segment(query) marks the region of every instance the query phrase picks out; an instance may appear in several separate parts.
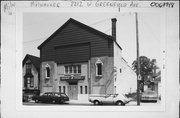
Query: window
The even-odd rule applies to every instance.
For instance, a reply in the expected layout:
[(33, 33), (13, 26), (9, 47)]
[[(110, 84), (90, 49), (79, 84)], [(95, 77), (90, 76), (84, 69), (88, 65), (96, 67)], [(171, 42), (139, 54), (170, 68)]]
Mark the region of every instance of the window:
[(81, 65), (76, 66), (78, 67), (78, 73), (81, 73)]
[(34, 87), (34, 78), (30, 78), (30, 87)]
[(73, 73), (77, 73), (77, 68), (76, 67), (78, 66), (73, 65)]
[(65, 66), (65, 74), (69, 73), (68, 72), (68, 66)]
[(96, 76), (102, 76), (102, 66), (103, 64), (101, 60), (99, 59), (98, 59), (95, 65), (96, 65)]
[(60, 94), (56, 93), (55, 92), (54, 96), (60, 97)]
[(102, 75), (102, 65), (103, 64), (99, 63), (97, 65), (97, 75)]
[(31, 73), (31, 67), (32, 69), (31, 65), (31, 64), (32, 63), (28, 62), (26, 64), (26, 73)]
[(27, 78), (24, 78), (24, 87), (27, 88)]
[(83, 88), (84, 87), (80, 86), (80, 94), (83, 94)]
[(121, 74), (122, 70), (120, 67), (120, 72)]
[(61, 94), (61, 86), (59, 86), (59, 91)]
[(116, 93), (116, 86), (114, 86), (114, 90), (115, 88), (114, 92)]
[(50, 94), (48, 93), (44, 93), (43, 96), (48, 96)]
[(46, 78), (49, 78), (50, 76), (50, 67), (48, 66), (46, 66)]
[(28, 77), (27, 80), (27, 86), (29, 89), (30, 85), (30, 77)]
[(63, 86), (63, 93), (65, 93), (66, 89), (65, 91), (65, 86)]
[(73, 67), (72, 69), (73, 66), (69, 66), (69, 73), (70, 73), (74, 72), (72, 71)]
[(81, 65), (67, 65), (69, 66), (64, 66), (65, 68), (65, 74), (80, 74), (81, 72)]
[(87, 86), (85, 86), (85, 94), (87, 94)]

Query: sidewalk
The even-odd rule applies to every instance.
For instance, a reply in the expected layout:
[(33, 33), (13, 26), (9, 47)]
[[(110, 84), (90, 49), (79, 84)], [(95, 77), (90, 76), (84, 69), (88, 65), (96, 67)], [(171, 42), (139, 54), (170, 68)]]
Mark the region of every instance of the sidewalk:
[(71, 100), (67, 103), (72, 104), (93, 104), (87, 100)]

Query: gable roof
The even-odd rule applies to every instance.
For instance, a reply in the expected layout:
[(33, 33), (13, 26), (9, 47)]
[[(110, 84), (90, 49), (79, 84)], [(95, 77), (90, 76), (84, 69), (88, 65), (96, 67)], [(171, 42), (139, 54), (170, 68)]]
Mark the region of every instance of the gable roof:
[(66, 27), (69, 23), (73, 23), (82, 27), (86, 28), (86, 29), (91, 31), (97, 34), (106, 38), (114, 41), (118, 46), (121, 50), (122, 50), (122, 49), (118, 43), (114, 40), (112, 36), (106, 34), (93, 28), (78, 21), (72, 18), (71, 18), (58, 29), (46, 40), (40, 45), (39, 44), (38, 49), (40, 49), (47, 43), (59, 32)]
[(24, 65), (28, 59), (32, 62), (36, 69), (39, 70), (40, 68), (40, 58), (32, 55), (27, 54), (23, 60), (23, 67)]

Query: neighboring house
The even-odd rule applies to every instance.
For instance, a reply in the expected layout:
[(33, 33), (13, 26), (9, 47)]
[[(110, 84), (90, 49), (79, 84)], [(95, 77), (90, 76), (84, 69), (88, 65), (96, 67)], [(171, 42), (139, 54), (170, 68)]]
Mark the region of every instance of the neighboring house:
[[(63, 92), (67, 94), (70, 99), (76, 99), (80, 100), (83, 99), (87, 99), (89, 94), (108, 94), (117, 93), (116, 87), (118, 91), (122, 91), (119, 89), (128, 89), (121, 92), (129, 92), (132, 90), (136, 90), (136, 86), (129, 85), (135, 82), (136, 78), (126, 77), (125, 74), (123, 76), (123, 72), (127, 71), (134, 76), (134, 73), (124, 61), (122, 57), (122, 49), (116, 41), (116, 18), (112, 19), (112, 36), (103, 33), (99, 31), (71, 18), (64, 24), (39, 46), (41, 62), (40, 69), (40, 75), (41, 83), (40, 88), (42, 93), (45, 92)], [(119, 85), (122, 79), (123, 84)], [(121, 69), (123, 68), (129, 68), (127, 69)]]
[(148, 78), (144, 84), (144, 91), (146, 91), (148, 89), (154, 91), (159, 95), (157, 96), (161, 96), (161, 71), (159, 71), (152, 76), (148, 76)]
[(37, 92), (39, 93), (40, 76), (40, 58), (38, 57), (27, 54), (24, 59), (23, 62), (23, 92), (26, 93), (37, 93)]
[(136, 92), (137, 84), (137, 76), (133, 69), (128, 65), (127, 61), (123, 58), (121, 60), (121, 65), (119, 69), (119, 74), (117, 74), (117, 78), (119, 78), (115, 80), (115, 83), (116, 93), (134, 93)]

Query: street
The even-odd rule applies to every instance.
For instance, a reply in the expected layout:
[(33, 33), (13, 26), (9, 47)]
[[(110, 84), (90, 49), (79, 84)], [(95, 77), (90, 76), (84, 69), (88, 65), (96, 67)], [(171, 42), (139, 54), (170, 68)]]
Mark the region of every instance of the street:
[[(34, 101), (24, 102), (23, 101), (23, 105), (32, 106), (30, 105), (37, 106), (57, 106), (55, 105), (67, 106), (71, 105), (72, 106), (95, 106), (94, 104), (87, 101), (81, 101), (73, 100), (69, 100), (71, 101), (62, 104), (58, 104), (46, 103), (35, 103)], [(160, 105), (160, 101), (156, 102), (142, 102), (141, 101), (140, 106), (158, 106)], [(136, 101), (132, 101), (127, 104), (125, 105), (128, 106), (137, 106), (137, 102)], [(116, 105), (111, 105), (113, 104), (109, 105), (105, 104), (102, 106), (118, 106)]]

